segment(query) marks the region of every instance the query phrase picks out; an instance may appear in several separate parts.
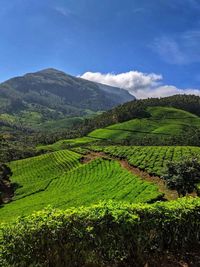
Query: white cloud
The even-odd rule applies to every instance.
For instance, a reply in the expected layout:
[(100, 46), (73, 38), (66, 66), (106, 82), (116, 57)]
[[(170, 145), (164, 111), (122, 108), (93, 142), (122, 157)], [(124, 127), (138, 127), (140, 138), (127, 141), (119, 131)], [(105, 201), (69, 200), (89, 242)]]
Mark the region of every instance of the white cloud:
[(149, 87), (150, 86), (157, 85), (162, 78), (162, 75), (154, 74), (155, 73), (148, 74), (136, 71), (131, 71), (129, 72), (117, 74), (107, 73), (108, 74), (103, 74), (99, 72), (94, 73), (92, 72), (87, 72), (82, 75), (81, 74), (81, 78), (105, 84), (112, 86), (123, 88), (128, 90), (131, 92), (135, 92), (141, 89), (144, 89)]
[(131, 71), (125, 73), (115, 74), (111, 73), (103, 74), (99, 72), (94, 73), (92, 72), (87, 72), (80, 76), (82, 78), (96, 82), (108, 85), (126, 89), (132, 94), (136, 96), (137, 98), (142, 99), (150, 97), (164, 97), (177, 94), (191, 94), (200, 95), (200, 90), (196, 89), (182, 89), (172, 85), (162, 85), (162, 75), (153, 73), (148, 74), (136, 71)]
[(179, 94), (186, 94), (199, 95), (200, 97), (200, 90), (196, 89), (181, 89), (176, 87), (172, 85), (163, 85), (158, 87), (152, 88), (150, 88), (145, 91), (139, 90), (136, 95), (138, 99), (139, 98), (144, 99), (144, 98), (159, 97), (165, 97), (174, 95)]
[(200, 45), (199, 47), (200, 39), (200, 30), (190, 30), (192, 31), (188, 31), (175, 35), (177, 36), (162, 36), (158, 38), (156, 38), (151, 46), (154, 52), (155, 52), (160, 55), (162, 59), (168, 63), (181, 65), (182, 64), (189, 64), (193, 63), (200, 62)]

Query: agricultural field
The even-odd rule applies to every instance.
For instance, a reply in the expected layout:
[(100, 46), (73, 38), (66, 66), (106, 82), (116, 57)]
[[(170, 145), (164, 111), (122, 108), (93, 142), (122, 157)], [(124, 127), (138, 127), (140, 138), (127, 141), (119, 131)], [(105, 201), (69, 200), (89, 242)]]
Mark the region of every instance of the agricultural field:
[(132, 165), (146, 171), (150, 174), (161, 176), (165, 174), (166, 168), (166, 164), (171, 161), (179, 161), (184, 158), (189, 157), (200, 157), (200, 147), (180, 146), (91, 146), (91, 150), (104, 152), (110, 155), (115, 157), (124, 158)]
[(68, 150), (62, 150), (54, 153), (50, 153), (35, 157), (11, 162), (9, 165), (13, 173), (12, 177), (12, 181), (17, 187), (13, 200), (15, 200), (26, 197), (27, 195), (31, 195), (37, 192), (44, 191), (47, 186), (58, 176), (80, 166), (80, 160), (81, 156), (79, 154), (72, 152)]
[(87, 137), (84, 137), (72, 139), (61, 140), (52, 144), (48, 145), (41, 145), (37, 146), (37, 150), (40, 151), (40, 150), (53, 151), (57, 151), (63, 149), (78, 147), (79, 147), (83, 145), (87, 145), (91, 143), (99, 141), (97, 140), (99, 139), (89, 137), (85, 136)]
[(26, 215), (30, 214), (34, 211), (39, 210), (49, 205), (63, 209), (69, 207), (77, 207), (91, 204), (106, 200), (126, 201), (130, 203), (147, 202), (153, 202), (161, 198), (163, 194), (159, 191), (157, 186), (152, 183), (147, 182), (123, 168), (118, 161), (99, 158), (93, 160), (88, 163), (80, 163), (80, 155), (76, 153), (68, 151), (60, 151), (29, 159), (9, 163), (13, 173), (13, 181), (19, 185), (13, 201), (1, 208), (1, 221), (12, 221), (18, 216)]
[[(192, 140), (196, 140), (194, 136), (200, 129), (200, 117), (186, 111), (170, 107), (150, 107), (146, 109), (151, 116), (147, 118), (138, 118), (121, 123), (117, 123), (103, 128), (97, 129), (91, 132), (87, 136), (71, 139), (61, 140), (49, 145), (37, 145), (37, 151), (57, 151), (63, 149), (70, 149), (82, 147), (86, 147), (91, 144), (102, 145), (108, 144), (129, 145), (175, 145), (185, 143), (191, 145)], [(186, 139), (182, 138), (186, 135)]]
[[(199, 117), (186, 112), (172, 108), (153, 107), (147, 109), (151, 114), (151, 118), (136, 119), (95, 130), (87, 136), (73, 139), (62, 140), (50, 145), (38, 145), (37, 150), (41, 152), (49, 152), (40, 156), (29, 158), (8, 163), (13, 173), (11, 179), (16, 189), (15, 194), (11, 202), (0, 207), (0, 219), (2, 239), (4, 243), (4, 252), (7, 248), (7, 259), (10, 260), (10, 244), (16, 244), (20, 255), (25, 255), (18, 237), (22, 236), (26, 238), (25, 244), (28, 248), (30, 244), (29, 236), (33, 236), (31, 251), (38, 248), (39, 243), (34, 241), (34, 236), (39, 236), (40, 247), (45, 249), (47, 240), (60, 244), (61, 237), (51, 235), (63, 230), (61, 226), (63, 222), (70, 245), (75, 242), (70, 238), (75, 237), (76, 249), (81, 231), (87, 234), (86, 242), (94, 235), (90, 233), (97, 225), (97, 234), (94, 239), (99, 241), (99, 228), (99, 218), (103, 218), (106, 230), (102, 242), (108, 237), (107, 232), (108, 220), (111, 220), (111, 229), (114, 229), (114, 244), (123, 243), (118, 241), (120, 234), (115, 235), (115, 225), (120, 226), (119, 233), (123, 233), (121, 229), (125, 229), (125, 234), (121, 236), (122, 240), (129, 235), (137, 238), (134, 242), (140, 241), (141, 231), (146, 233), (147, 239), (143, 241), (144, 250), (141, 254), (143, 258), (146, 245), (151, 238), (150, 233), (157, 233), (151, 247), (158, 242), (157, 247), (167, 248), (163, 244), (163, 238), (174, 249), (173, 239), (168, 240), (169, 226), (170, 221), (170, 232), (175, 239), (181, 242), (182, 230), (185, 234), (188, 228), (188, 240), (199, 240), (199, 221), (198, 217), (199, 199), (194, 192), (188, 197), (179, 199), (176, 190), (168, 189), (162, 176), (167, 172), (166, 166), (168, 162), (178, 162), (185, 158), (198, 157), (200, 160), (200, 147), (184, 146), (124, 146), (122, 140), (131, 140), (135, 138), (143, 138), (150, 135), (160, 138), (160, 136), (178, 136), (188, 129), (190, 123), (190, 129), (195, 131), (199, 126)], [(70, 223), (74, 224), (72, 229), (67, 227)], [(18, 252), (16, 252), (14, 260), (18, 259)], [(193, 223), (185, 224), (191, 219)], [(129, 234), (130, 225), (133, 230)], [(78, 221), (74, 220), (75, 213)], [(115, 254), (112, 262), (116, 261)], [(110, 215), (106, 214), (110, 208)], [(138, 229), (138, 236), (134, 235)], [(72, 247), (73, 254), (77, 257)], [(144, 219), (143, 226), (140, 225)], [(14, 225), (19, 225), (19, 229)], [(18, 217), (22, 218), (16, 221)], [(108, 244), (110, 248), (110, 239)]]
[(192, 113), (187, 112), (183, 110), (177, 109), (170, 107), (150, 107), (146, 109), (149, 112), (150, 116), (149, 118), (135, 119), (120, 123), (115, 124), (102, 129), (95, 130), (88, 135), (89, 137), (110, 140), (110, 141), (131, 140), (148, 137), (159, 139), (157, 138), (163, 138), (167, 139), (173, 137), (179, 136), (191, 130), (191, 127), (195, 132), (195, 129), (199, 129), (200, 125), (200, 118)]

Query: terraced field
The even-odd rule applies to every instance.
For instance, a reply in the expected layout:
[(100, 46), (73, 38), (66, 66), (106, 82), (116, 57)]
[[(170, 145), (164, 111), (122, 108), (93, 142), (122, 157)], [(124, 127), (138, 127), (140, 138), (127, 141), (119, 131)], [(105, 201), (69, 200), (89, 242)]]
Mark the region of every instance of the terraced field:
[[(48, 205), (62, 208), (86, 205), (104, 200), (114, 199), (115, 200), (122, 200), (130, 202), (151, 202), (162, 197), (162, 193), (158, 192), (158, 187), (151, 183), (147, 182), (132, 174), (127, 170), (121, 167), (118, 161), (99, 158), (92, 161), (86, 164), (81, 164), (78, 160), (80, 156), (75, 153), (67, 151), (61, 151), (31, 159), (11, 163), (12, 170), (14, 174), (14, 179), (24, 187), (17, 189), (17, 194), (13, 201), (0, 209), (0, 221), (12, 220), (21, 215), (26, 215), (43, 208)], [(45, 173), (44, 177), (39, 173)], [(32, 184), (35, 184), (32, 189)]]
[(99, 140), (94, 138), (88, 137), (86, 135), (86, 137), (71, 139), (61, 140), (52, 144), (48, 145), (41, 145), (37, 147), (37, 150), (41, 150), (56, 151), (63, 149), (78, 147), (84, 145), (86, 145), (97, 141)]
[(44, 191), (45, 189), (56, 177), (81, 165), (79, 159), (82, 157), (78, 154), (67, 150), (62, 150), (54, 153), (50, 153), (36, 157), (24, 159), (25, 160), (13, 161), (9, 165), (12, 170), (13, 174), (12, 178), (12, 182), (16, 184), (17, 188), (15, 195), (14, 200), (16, 200), (35, 193), (40, 191)]
[[(94, 144), (99, 145), (107, 143), (108, 145), (111, 144), (145, 145), (152, 144), (161, 145), (182, 144), (178, 141), (181, 140), (185, 143), (183, 136), (187, 136), (188, 142), (189, 145), (193, 144), (192, 141), (195, 137), (195, 133), (199, 131), (200, 127), (200, 117), (186, 111), (170, 107), (150, 107), (146, 109), (149, 114), (149, 118), (140, 118), (129, 120), (125, 122), (112, 125), (92, 131), (87, 136), (73, 139), (61, 140), (53, 144), (47, 145), (40, 145), (36, 148), (39, 150), (56, 151), (63, 149), (71, 149), (88, 146), (90, 144)], [(174, 139), (176, 143), (173, 143)]]
[(172, 161), (180, 161), (182, 158), (196, 156), (200, 157), (200, 147), (180, 146), (91, 146), (91, 149), (95, 151), (101, 151), (109, 154), (112, 156), (127, 159), (130, 164), (148, 172), (148, 173), (157, 175), (162, 176), (165, 172), (167, 162)]
[[(78, 153), (67, 150), (62, 150), (50, 153), (40, 156), (9, 163), (13, 173), (12, 180), (17, 187), (13, 201), (0, 209), (0, 221), (14, 220), (17, 216), (31, 214), (34, 210), (39, 210), (49, 205), (64, 209), (70, 207), (77, 207), (96, 203), (102, 200), (122, 200), (133, 203), (144, 202), (153, 202), (161, 198), (163, 194), (157, 185), (140, 178), (140, 174), (135, 174), (125, 167), (118, 161), (114, 159), (104, 158), (91, 158), (89, 162), (85, 161), (84, 163), (81, 161), (82, 155)], [(135, 166), (151, 174), (162, 176), (165, 172), (166, 163), (169, 161), (178, 161), (187, 156), (200, 156), (200, 148), (187, 146), (183, 147), (179, 146), (89, 146), (86, 150), (90, 149), (96, 151), (101, 151), (114, 157), (119, 158), (126, 159), (130, 165)]]
[(153, 138), (163, 138), (167, 140), (172, 137), (179, 136), (186, 133), (186, 132), (200, 128), (200, 118), (193, 114), (182, 110), (169, 107), (150, 107), (146, 109), (149, 112), (150, 116), (149, 118), (135, 119), (124, 122), (115, 124), (102, 129), (95, 130), (88, 135), (89, 137), (110, 140), (110, 141), (131, 140), (148, 137)]

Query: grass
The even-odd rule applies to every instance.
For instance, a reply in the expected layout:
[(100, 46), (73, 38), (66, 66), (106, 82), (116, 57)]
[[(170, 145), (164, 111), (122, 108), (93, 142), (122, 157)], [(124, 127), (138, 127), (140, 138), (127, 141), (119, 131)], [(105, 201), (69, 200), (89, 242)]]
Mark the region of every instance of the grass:
[(91, 146), (91, 150), (92, 149), (96, 151), (102, 151), (109, 154), (113, 156), (127, 159), (130, 164), (148, 172), (148, 173), (157, 175), (161, 176), (165, 173), (166, 167), (167, 162), (172, 161), (180, 161), (182, 158), (187, 157), (196, 156), (200, 156), (200, 147), (180, 146), (95, 146)]
[(134, 175), (127, 170), (121, 167), (118, 161), (99, 158), (86, 164), (82, 164), (78, 161), (80, 156), (76, 153), (65, 151), (60, 151), (30, 159), (13, 162), (10, 165), (13, 172), (13, 180), (24, 187), (18, 188), (14, 200), (0, 209), (0, 221), (2, 222), (14, 220), (18, 216), (31, 214), (33, 211), (40, 210), (46, 206), (50, 205), (64, 209), (68, 207), (77, 207), (96, 203), (102, 200), (123, 200), (131, 203), (146, 202), (151, 202), (159, 199), (162, 195), (154, 184), (145, 181)]
[(191, 129), (196, 129), (200, 127), (200, 118), (197, 116), (185, 111), (173, 108), (167, 107), (152, 107), (147, 109), (151, 116), (149, 118), (135, 119), (120, 123), (115, 124), (102, 129), (95, 130), (88, 135), (90, 137), (109, 140), (116, 141), (127, 139), (131, 140), (138, 137), (143, 138), (146, 136), (158, 137), (159, 136), (164, 136), (165, 138), (177, 136), (181, 135)]

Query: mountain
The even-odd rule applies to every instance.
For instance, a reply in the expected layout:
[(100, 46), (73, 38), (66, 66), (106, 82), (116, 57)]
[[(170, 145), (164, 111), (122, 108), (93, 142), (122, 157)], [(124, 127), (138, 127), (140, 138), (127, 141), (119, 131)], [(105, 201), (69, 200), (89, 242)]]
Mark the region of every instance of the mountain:
[(100, 111), (104, 111), (125, 102), (135, 99), (134, 96), (130, 95), (126, 90), (92, 82), (81, 78), (74, 77), (56, 69), (46, 69), (34, 73), (30, 73), (20, 77), (13, 78), (5, 82), (0, 84), (0, 119), (1, 123), (20, 125), (33, 128), (43, 126), (46, 128), (52, 128), (52, 123), (56, 121), (58, 126), (60, 120), (63, 125), (67, 126), (69, 117), (71, 126), (71, 117), (80, 117), (87, 116)]

